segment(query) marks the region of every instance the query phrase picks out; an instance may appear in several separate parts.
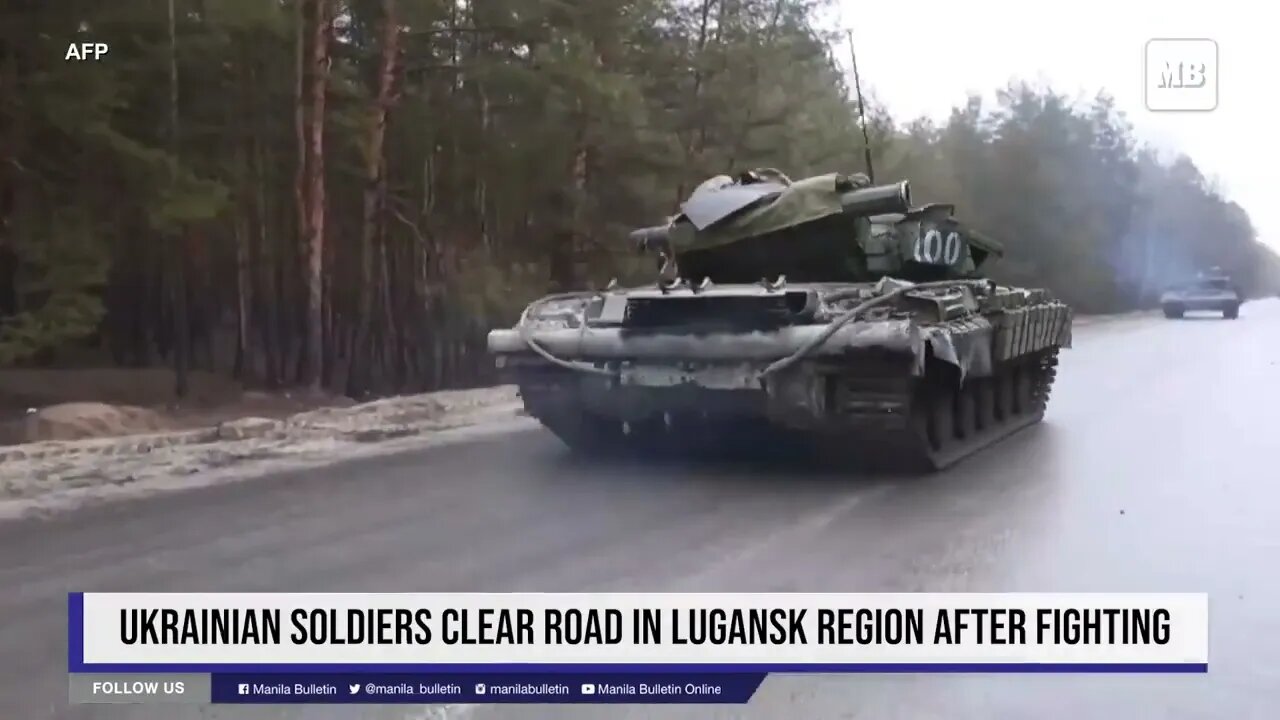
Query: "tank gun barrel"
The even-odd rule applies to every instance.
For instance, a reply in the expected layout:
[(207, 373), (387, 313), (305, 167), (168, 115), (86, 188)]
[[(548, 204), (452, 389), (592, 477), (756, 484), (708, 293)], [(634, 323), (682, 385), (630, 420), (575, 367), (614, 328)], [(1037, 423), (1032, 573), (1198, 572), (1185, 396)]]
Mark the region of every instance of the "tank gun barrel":
[(665, 248), (669, 243), (670, 225), (660, 225), (637, 229), (630, 232), (628, 236), (631, 243), (640, 251), (645, 251)]
[(911, 209), (911, 203), (909, 181), (904, 180), (897, 183), (867, 187), (844, 193), (840, 198), (844, 214), (856, 216), (867, 216), (892, 213), (904, 213)]

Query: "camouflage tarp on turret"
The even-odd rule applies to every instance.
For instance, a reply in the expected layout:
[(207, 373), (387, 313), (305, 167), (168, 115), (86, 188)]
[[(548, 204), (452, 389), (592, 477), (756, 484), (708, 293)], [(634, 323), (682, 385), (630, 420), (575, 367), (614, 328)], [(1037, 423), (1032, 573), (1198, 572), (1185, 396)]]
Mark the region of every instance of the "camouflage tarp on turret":
[(778, 171), (766, 169), (745, 173), (736, 179), (721, 175), (705, 181), (692, 193), (679, 214), (661, 233), (680, 264), (681, 272), (692, 278), (711, 277), (719, 281), (746, 281), (760, 270), (799, 279), (871, 280), (888, 275), (919, 280), (972, 277), (987, 258), (1003, 254), (1000, 245), (957, 220), (949, 203), (912, 208), (906, 183), (872, 187), (866, 175), (830, 173), (793, 181)]
[[(719, 176), (704, 183), (692, 194), (672, 226), (669, 237), (673, 250), (678, 253), (714, 248), (752, 237), (757, 237), (843, 213), (842, 197), (844, 193), (870, 185), (865, 176), (830, 173), (793, 182), (782, 176), (776, 180), (748, 183), (724, 184), (731, 180), (726, 176)], [(724, 214), (698, 228), (691, 218), (699, 218), (701, 208), (717, 205), (717, 195), (735, 191), (745, 194), (758, 187), (757, 195), (751, 203), (745, 196), (743, 204), (737, 207), (727, 203), (721, 210)], [(768, 176), (768, 171), (756, 171), (757, 176)]]

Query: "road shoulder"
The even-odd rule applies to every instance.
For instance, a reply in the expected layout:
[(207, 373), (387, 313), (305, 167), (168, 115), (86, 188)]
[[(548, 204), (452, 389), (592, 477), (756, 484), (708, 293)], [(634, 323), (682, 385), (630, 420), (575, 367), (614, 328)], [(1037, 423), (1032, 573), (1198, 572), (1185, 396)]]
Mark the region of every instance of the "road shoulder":
[[(226, 421), (214, 427), (185, 431), (80, 440), (50, 441), (0, 447), (0, 521), (58, 513), (97, 503), (132, 499), (232, 482), (241, 482), (284, 472), (316, 468), (348, 460), (421, 450), (537, 427), (536, 421), (520, 415), (520, 403), (514, 386), (495, 387), (395, 397), (347, 407), (329, 407), (301, 412), (283, 419), (252, 417)], [(1077, 316), (1076, 329), (1119, 328), (1149, 319), (1150, 311), (1113, 315)]]
[(85, 440), (31, 443), (0, 448), (0, 521), (52, 514), (102, 502), (125, 500), (231, 482), (241, 482), (283, 472), (310, 469), (353, 459), (408, 452), (464, 442), (530, 428), (537, 423), (519, 414), (520, 404), (513, 386), (389, 398), (346, 408), (325, 408), (301, 413), (285, 419), (243, 418), (200, 430)]

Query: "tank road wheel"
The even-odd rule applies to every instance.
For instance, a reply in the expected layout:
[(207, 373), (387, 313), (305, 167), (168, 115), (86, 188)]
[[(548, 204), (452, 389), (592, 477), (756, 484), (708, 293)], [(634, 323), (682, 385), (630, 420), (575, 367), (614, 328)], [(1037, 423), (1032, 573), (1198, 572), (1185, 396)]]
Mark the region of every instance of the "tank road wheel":
[(978, 431), (985, 431), (998, 423), (996, 403), (997, 399), (995, 384), (997, 378), (980, 378), (972, 382), (972, 387), (974, 399), (974, 410), (975, 426)]
[(927, 431), (928, 443), (934, 451), (942, 450), (951, 444), (956, 438), (956, 396), (954, 392), (946, 388), (937, 388), (931, 393)]
[(1035, 373), (1033, 368), (1026, 363), (1017, 368), (1014, 377), (1014, 402), (1016, 415), (1024, 415), (1034, 412), (1036, 408), (1035, 385)]
[(955, 396), (956, 409), (955, 418), (955, 434), (957, 438), (962, 439), (970, 438), (977, 433), (978, 425), (976, 387), (974, 381), (970, 380), (961, 386)]
[[(909, 442), (899, 446), (904, 468), (919, 469), (929, 472), (941, 470), (993, 443), (1001, 441), (1021, 429), (1037, 422), (1042, 418), (1053, 379), (1056, 349), (1019, 358), (1015, 361), (998, 365), (991, 377), (971, 378), (957, 389), (956, 375), (950, 368), (933, 366), (912, 390), (911, 409), (912, 436)], [(874, 448), (872, 452), (887, 452), (886, 448)]]
[(1223, 317), (1226, 319), (1237, 319), (1239, 311), (1239, 305), (1232, 305), (1223, 310)]
[(1006, 422), (1016, 414), (1016, 406), (1014, 400), (1016, 394), (1015, 387), (1015, 377), (1012, 367), (1003, 367), (991, 380), (993, 388), (994, 402), (994, 413), (997, 423)]

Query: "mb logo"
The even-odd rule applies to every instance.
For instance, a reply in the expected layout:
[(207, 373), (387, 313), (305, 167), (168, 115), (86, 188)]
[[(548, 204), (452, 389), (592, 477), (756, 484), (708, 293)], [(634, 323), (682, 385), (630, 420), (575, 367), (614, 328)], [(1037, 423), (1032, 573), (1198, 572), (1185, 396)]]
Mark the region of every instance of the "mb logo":
[(1152, 111), (1210, 111), (1216, 109), (1218, 102), (1218, 45), (1212, 39), (1152, 39), (1147, 42), (1144, 53), (1144, 96), (1146, 107)]
[(76, 43), (74, 42), (69, 44), (63, 59), (69, 61), (94, 61), (101, 60), (108, 52), (108, 45), (105, 43), (93, 42), (86, 42)]

